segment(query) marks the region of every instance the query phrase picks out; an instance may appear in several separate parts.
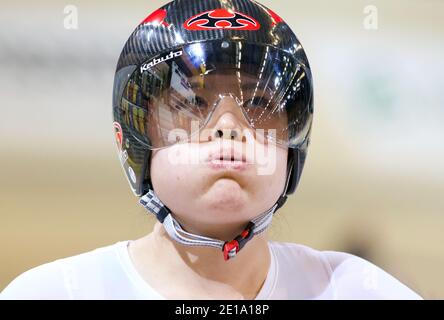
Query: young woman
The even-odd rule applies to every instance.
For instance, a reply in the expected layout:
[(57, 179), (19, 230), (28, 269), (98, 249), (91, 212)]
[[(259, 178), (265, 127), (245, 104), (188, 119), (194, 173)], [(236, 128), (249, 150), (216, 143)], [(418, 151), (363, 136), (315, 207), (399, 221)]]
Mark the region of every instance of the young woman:
[(176, 0), (165, 5), (148, 16), (134, 31), (123, 48), (116, 70), (113, 100), (114, 125), (120, 160), (129, 184), (143, 206), (158, 219), (153, 231), (140, 239), (123, 241), (88, 252), (54, 261), (34, 268), (17, 277), (1, 294), (2, 299), (302, 299), (421, 299), (418, 295), (378, 267), (363, 259), (343, 252), (319, 251), (299, 244), (273, 242), (266, 237), (273, 216), (295, 190), (302, 171), (309, 141), (313, 112), (313, 90), (311, 70), (303, 48), (292, 30), (276, 13), (255, 1), (245, 0), (222, 1)]

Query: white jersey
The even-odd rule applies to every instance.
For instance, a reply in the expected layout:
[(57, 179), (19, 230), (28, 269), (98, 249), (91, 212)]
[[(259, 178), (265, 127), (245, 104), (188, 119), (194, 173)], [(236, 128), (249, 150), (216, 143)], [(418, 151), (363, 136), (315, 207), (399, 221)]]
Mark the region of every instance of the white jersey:
[[(256, 299), (260, 300), (271, 299), (421, 299), (421, 297), (389, 274), (368, 261), (353, 255), (334, 251), (319, 251), (300, 244), (269, 241), (271, 262), (267, 277)], [(0, 295), (0, 299), (164, 299), (161, 294), (152, 288), (140, 275), (133, 264), (128, 251), (129, 240), (120, 242), (77, 255), (56, 260), (36, 267), (21, 274), (6, 287)]]

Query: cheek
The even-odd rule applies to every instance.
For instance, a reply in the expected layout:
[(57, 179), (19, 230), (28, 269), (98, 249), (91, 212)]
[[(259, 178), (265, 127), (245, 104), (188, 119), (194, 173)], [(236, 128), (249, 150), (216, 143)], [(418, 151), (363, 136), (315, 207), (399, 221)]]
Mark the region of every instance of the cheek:
[(190, 203), (190, 199), (195, 199), (199, 194), (200, 183), (198, 175), (194, 174), (196, 171), (195, 165), (185, 164), (179, 164), (173, 159), (180, 159), (184, 152), (170, 148), (154, 151), (151, 157), (150, 171), (153, 187), (156, 193), (165, 204), (172, 209), (179, 207), (188, 207)]
[(286, 182), (287, 174), (287, 159), (288, 153), (287, 149), (277, 148), (276, 153), (275, 161), (270, 162), (269, 168), (275, 168), (272, 170), (263, 170), (264, 174), (255, 176), (255, 182), (257, 185), (255, 196), (256, 199), (263, 199), (265, 203), (262, 204), (267, 208), (274, 204), (274, 203), (282, 193)]

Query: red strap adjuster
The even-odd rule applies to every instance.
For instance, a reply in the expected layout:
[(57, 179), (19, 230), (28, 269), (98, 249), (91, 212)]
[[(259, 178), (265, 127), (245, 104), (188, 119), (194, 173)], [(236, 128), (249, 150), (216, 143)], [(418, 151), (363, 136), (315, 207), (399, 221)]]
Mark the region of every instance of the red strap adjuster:
[(239, 250), (239, 245), (238, 241), (234, 240), (229, 241), (231, 242), (226, 242), (224, 245), (223, 249), (224, 255), (224, 260), (226, 261), (236, 256), (236, 255)]
[(253, 234), (254, 223), (250, 222), (247, 227), (247, 228), (242, 231), (242, 233), (232, 240), (224, 243), (223, 247), (224, 259), (226, 261), (230, 259), (230, 258), (234, 258), (236, 255), (251, 238), (253, 237), (254, 233)]

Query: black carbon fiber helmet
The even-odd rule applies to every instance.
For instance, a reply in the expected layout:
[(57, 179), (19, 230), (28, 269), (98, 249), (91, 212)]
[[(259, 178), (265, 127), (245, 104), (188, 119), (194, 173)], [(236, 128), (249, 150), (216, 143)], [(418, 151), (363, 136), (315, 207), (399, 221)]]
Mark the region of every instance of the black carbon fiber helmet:
[[(263, 72), (276, 72), (281, 93), (278, 100), (274, 100), (276, 104), (289, 104), (292, 115), (289, 119), (289, 130), (292, 140), (289, 145), (287, 186), (279, 207), (283, 204), (287, 195), (294, 192), (299, 181), (304, 164), (310, 133), (313, 111), (313, 93), (310, 67), (305, 53), (298, 39), (288, 25), (275, 13), (261, 4), (250, 0), (177, 0), (166, 4), (151, 14), (136, 28), (127, 41), (118, 60), (113, 89), (113, 109), (114, 125), (121, 163), (133, 191), (138, 197), (146, 194), (151, 188), (149, 167), (151, 151), (153, 147), (146, 132), (150, 130), (149, 125), (150, 109), (163, 86), (171, 86), (171, 70), (169, 82), (160, 76), (143, 76), (144, 72), (155, 66), (159, 68), (162, 63), (171, 67), (173, 60), (185, 54), (190, 45), (199, 44), (212, 53), (204, 65), (207, 69), (222, 60), (228, 63), (234, 58), (236, 51), (223, 52), (230, 46), (238, 49), (243, 45), (242, 65), (259, 67), (264, 56), (268, 59), (268, 66), (256, 71), (261, 77)], [(176, 68), (186, 69), (186, 63), (182, 61), (182, 65), (177, 61)], [(180, 71), (184, 74), (190, 71)]]

